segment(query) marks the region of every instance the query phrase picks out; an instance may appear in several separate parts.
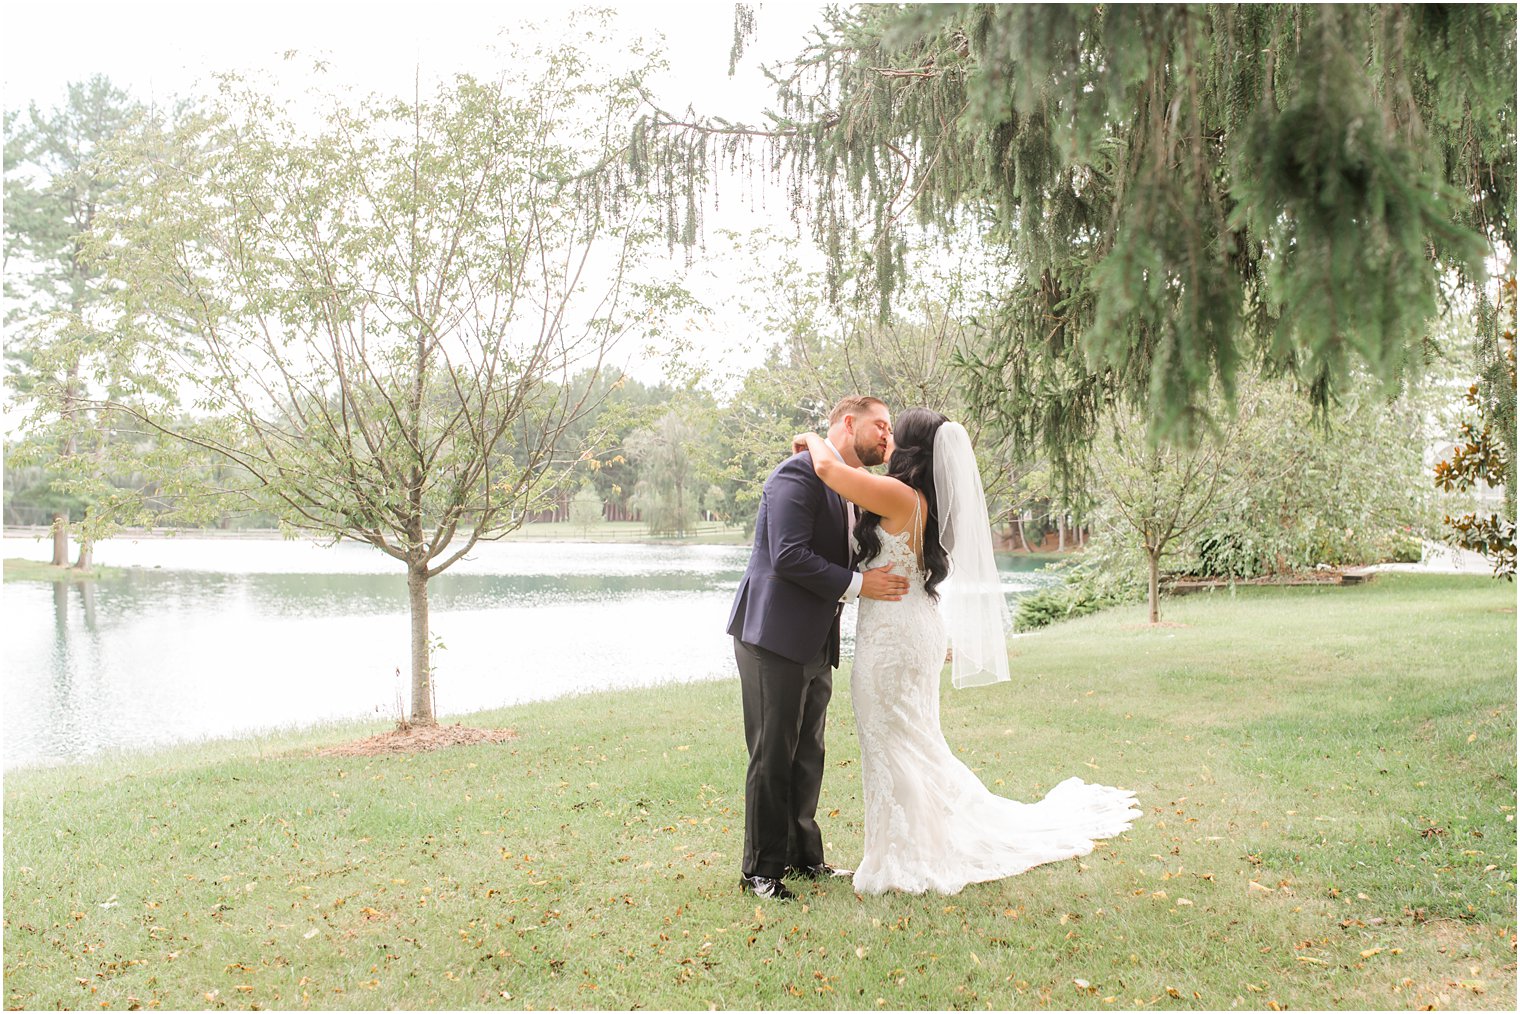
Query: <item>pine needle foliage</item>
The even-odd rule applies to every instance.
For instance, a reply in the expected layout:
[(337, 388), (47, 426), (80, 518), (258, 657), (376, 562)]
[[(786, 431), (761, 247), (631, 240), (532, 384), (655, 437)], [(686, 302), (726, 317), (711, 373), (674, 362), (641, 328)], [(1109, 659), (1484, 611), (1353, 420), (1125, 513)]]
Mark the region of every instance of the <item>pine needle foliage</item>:
[[(1296, 379), (1321, 417), (1364, 371), (1393, 394), (1421, 359), (1443, 300), (1442, 278), (1477, 288), (1487, 257), (1515, 250), (1515, 8), (1507, 5), (918, 5), (832, 8), (795, 64), (772, 71), (780, 105), (765, 129), (653, 112), (641, 124), (634, 161), (667, 168), (683, 159), (696, 169), (749, 156), (759, 171), (783, 177), (832, 261), (835, 295), (877, 299), (885, 316), (905, 274), (909, 238), (921, 230), (971, 235), (1000, 251), (1008, 265), (994, 311), (978, 321), (984, 340), (962, 363), (972, 402), (1011, 442), (1043, 447), (1064, 462), (1092, 438), (1099, 417), (1116, 402), (1140, 408), (1151, 438), (1191, 444), (1218, 428), (1208, 397), (1217, 384), (1229, 413), (1238, 371), (1257, 368)], [(745, 8), (736, 23), (736, 50), (754, 22)]]

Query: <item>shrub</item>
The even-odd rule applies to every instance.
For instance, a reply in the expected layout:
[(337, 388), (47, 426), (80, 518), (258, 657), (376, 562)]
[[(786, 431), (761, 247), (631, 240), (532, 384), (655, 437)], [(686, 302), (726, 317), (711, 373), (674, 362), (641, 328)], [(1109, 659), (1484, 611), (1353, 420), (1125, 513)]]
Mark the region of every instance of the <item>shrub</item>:
[(1087, 547), (1079, 556), (1057, 565), (1055, 569), (1065, 571), (1063, 585), (1026, 596), (1019, 600), (1014, 622), (1017, 630), (1026, 631), (1040, 628), (1062, 620), (1092, 613), (1114, 605), (1142, 601), (1146, 594), (1145, 560), (1138, 554), (1122, 529), (1104, 524), (1098, 519)]
[(1092, 613), (1122, 601), (1107, 596), (1090, 587), (1064, 585), (1020, 598), (1015, 619), (1015, 628), (1020, 631), (1026, 631), (1047, 626), (1058, 621)]

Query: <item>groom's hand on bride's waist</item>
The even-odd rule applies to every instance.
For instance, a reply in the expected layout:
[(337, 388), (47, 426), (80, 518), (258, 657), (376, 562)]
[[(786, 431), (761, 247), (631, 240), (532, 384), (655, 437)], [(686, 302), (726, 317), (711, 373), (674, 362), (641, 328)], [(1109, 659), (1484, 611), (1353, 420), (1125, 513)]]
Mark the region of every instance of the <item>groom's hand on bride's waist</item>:
[(862, 572), (861, 597), (887, 601), (896, 601), (901, 599), (908, 589), (908, 580), (905, 576), (891, 574), (892, 564), (887, 565)]

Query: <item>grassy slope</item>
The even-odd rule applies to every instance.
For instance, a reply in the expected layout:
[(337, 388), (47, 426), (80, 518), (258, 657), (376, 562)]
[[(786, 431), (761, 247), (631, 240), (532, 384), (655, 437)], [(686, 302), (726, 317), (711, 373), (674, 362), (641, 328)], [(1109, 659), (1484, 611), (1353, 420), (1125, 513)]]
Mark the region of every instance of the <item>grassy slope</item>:
[[(1482, 579), (1385, 576), (1367, 588), (1262, 590), (1177, 600), (1166, 612), (1181, 627), (1143, 628), (1138, 608), (1091, 616), (1015, 642), (1013, 684), (945, 695), (944, 731), (965, 760), (1001, 793), (1029, 799), (1070, 774), (1137, 789), (1147, 816), (1091, 855), (946, 897), (856, 898), (844, 883), (811, 889), (803, 904), (761, 907), (735, 889), (744, 759), (736, 683), (717, 683), (568, 699), (472, 717), (472, 724), (512, 724), (517, 743), (404, 758), (319, 759), (304, 748), (335, 732), (187, 749), (110, 764), (13, 773), (5, 779), (5, 987), (7, 1006), (320, 1007), (1085, 1007), (1510, 1008), (1515, 996), (1515, 589)], [(862, 840), (858, 761), (845, 673), (837, 681), (821, 816), (833, 861), (854, 862)]]

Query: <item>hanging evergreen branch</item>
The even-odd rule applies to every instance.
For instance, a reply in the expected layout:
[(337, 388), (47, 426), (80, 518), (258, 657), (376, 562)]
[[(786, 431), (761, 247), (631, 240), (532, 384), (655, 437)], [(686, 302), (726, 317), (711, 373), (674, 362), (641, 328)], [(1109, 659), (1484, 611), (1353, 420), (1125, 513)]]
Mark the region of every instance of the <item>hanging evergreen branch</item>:
[[(1442, 305), (1438, 280), (1449, 271), (1469, 288), (1481, 283), (1486, 256), (1515, 249), (1515, 10), (1504, 5), (921, 5), (832, 8), (798, 60), (772, 72), (780, 107), (762, 127), (649, 114), (641, 125), (642, 157), (656, 163), (687, 159), (694, 150), (783, 182), (830, 258), (836, 297), (875, 298), (888, 313), (913, 230), (971, 233), (1004, 253), (1009, 267), (995, 311), (979, 322), (984, 340), (963, 365), (976, 406), (1008, 440), (1044, 448), (1066, 463), (1076, 457), (1109, 404), (1139, 406), (1152, 437), (1192, 442), (1216, 427), (1206, 394), (1216, 384), (1229, 397), (1238, 370), (1255, 364), (1295, 378), (1322, 414), (1364, 367), (1393, 392), (1404, 381)], [(672, 202), (705, 182), (666, 178)], [(736, 54), (753, 25), (736, 23)]]

